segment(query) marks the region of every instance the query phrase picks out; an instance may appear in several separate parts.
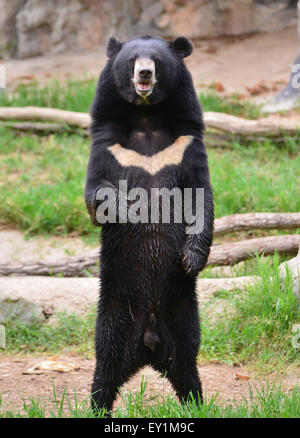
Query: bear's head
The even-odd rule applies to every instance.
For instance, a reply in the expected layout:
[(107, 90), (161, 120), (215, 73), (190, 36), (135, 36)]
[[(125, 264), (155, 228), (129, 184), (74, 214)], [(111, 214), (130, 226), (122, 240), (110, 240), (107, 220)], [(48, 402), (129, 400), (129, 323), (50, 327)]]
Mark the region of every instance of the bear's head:
[(184, 67), (183, 58), (188, 56), (192, 53), (193, 47), (190, 41), (186, 37), (181, 37), (169, 42), (161, 38), (145, 36), (131, 39), (128, 42), (122, 43), (114, 38), (110, 38), (107, 45), (107, 56), (109, 57), (112, 67), (113, 79), (120, 95), (128, 102), (136, 104), (156, 104), (162, 101), (180, 85), (180, 81)]

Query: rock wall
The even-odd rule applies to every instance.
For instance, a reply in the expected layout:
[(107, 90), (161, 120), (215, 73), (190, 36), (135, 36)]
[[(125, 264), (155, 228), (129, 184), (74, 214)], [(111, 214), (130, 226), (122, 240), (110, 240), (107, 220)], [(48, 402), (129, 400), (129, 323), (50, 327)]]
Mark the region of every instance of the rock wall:
[(90, 50), (105, 43), (109, 35), (114, 35), (124, 40), (136, 35), (146, 34), (168, 36), (185, 35), (192, 38), (207, 38), (231, 35), (238, 35), (263, 31), (271, 31), (295, 25), (297, 21), (296, 0), (126, 0), (0, 0), (0, 56), (24, 58), (50, 53), (59, 53), (67, 51)]

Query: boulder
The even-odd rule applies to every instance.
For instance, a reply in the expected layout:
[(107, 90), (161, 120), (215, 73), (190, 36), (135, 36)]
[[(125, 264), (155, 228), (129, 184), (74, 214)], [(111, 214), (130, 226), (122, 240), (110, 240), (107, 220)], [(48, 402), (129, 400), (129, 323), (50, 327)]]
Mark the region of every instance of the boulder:
[(0, 348), (5, 349), (6, 347), (6, 343), (5, 330), (5, 326), (0, 324)]
[(21, 301), (25, 300), (38, 306), (43, 310), (43, 313), (49, 316), (57, 312), (62, 312), (82, 314), (90, 310), (91, 306), (97, 305), (99, 290), (99, 279), (90, 277), (69, 278), (34, 276), (24, 276), (22, 277), (0, 277), (0, 297), (13, 297)]
[[(31, 303), (33, 312), (35, 309), (39, 315), (44, 314), (48, 317), (58, 312), (74, 313), (82, 315), (89, 311), (92, 307), (97, 305), (99, 294), (99, 279), (90, 277), (69, 278), (34, 276), (27, 276), (25, 277), (0, 277), (0, 296), (4, 302), (0, 301), (0, 313), (2, 308), (6, 309), (6, 304), (3, 291), (7, 290), (10, 291), (10, 296), (16, 300), (15, 303), (24, 303), (23, 307), (24, 311), (27, 309), (25, 303)], [(215, 293), (222, 290), (233, 291), (236, 289), (245, 289), (251, 284), (256, 281), (257, 277), (239, 277), (235, 278), (197, 279), (197, 294), (200, 305), (213, 297)], [(4, 322), (5, 318), (0, 319), (0, 323)], [(11, 313), (14, 309), (12, 306)]]
[(0, 298), (0, 324), (5, 324), (8, 320), (12, 320), (12, 321), (21, 325), (26, 325), (31, 323), (35, 321), (39, 321), (41, 322), (45, 320), (45, 315), (44, 315), (42, 307), (37, 303), (32, 302), (22, 297), (9, 296), (9, 294), (3, 294)]
[(297, 298), (297, 299), (300, 304), (300, 248), (299, 246), (299, 251), (296, 257), (293, 258), (283, 263), (279, 266), (279, 271), (281, 280), (283, 285), (287, 274), (287, 270), (289, 271), (292, 277), (293, 287), (293, 292)]
[(17, 12), (21, 6), (22, 0), (0, 0), (0, 56), (3, 57), (8, 57), (14, 54), (17, 46), (15, 35), (16, 25), (16, 16)]
[(74, 52), (80, 50), (92, 50), (106, 43), (108, 37), (114, 35), (123, 40), (142, 34), (159, 35), (173, 37), (183, 35), (193, 38), (207, 38), (277, 30), (296, 25), (297, 21), (296, 4), (288, 0), (180, 0), (131, 0), (127, 2), (120, 0), (62, 0), (55, 2), (40, 0), (0, 0), (0, 55), (7, 55), (23, 58), (52, 53)]

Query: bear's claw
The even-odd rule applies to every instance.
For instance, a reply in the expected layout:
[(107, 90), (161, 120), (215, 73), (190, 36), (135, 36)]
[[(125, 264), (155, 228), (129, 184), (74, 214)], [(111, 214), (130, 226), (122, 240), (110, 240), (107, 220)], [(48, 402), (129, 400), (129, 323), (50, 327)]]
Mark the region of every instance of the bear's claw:
[(189, 275), (195, 275), (199, 272), (203, 270), (206, 264), (207, 260), (207, 258), (201, 250), (197, 249), (193, 249), (186, 246), (183, 252), (182, 263), (183, 266), (188, 276)]

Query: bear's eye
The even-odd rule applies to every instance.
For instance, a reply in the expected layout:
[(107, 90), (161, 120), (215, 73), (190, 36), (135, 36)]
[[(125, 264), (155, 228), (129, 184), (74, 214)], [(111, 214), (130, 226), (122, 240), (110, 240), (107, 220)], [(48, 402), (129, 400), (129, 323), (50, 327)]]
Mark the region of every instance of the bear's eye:
[(135, 57), (131, 57), (129, 60), (129, 63), (132, 67), (134, 65), (135, 61)]
[(159, 60), (161, 59), (155, 58), (154, 61), (156, 65), (159, 65), (161, 61)]

